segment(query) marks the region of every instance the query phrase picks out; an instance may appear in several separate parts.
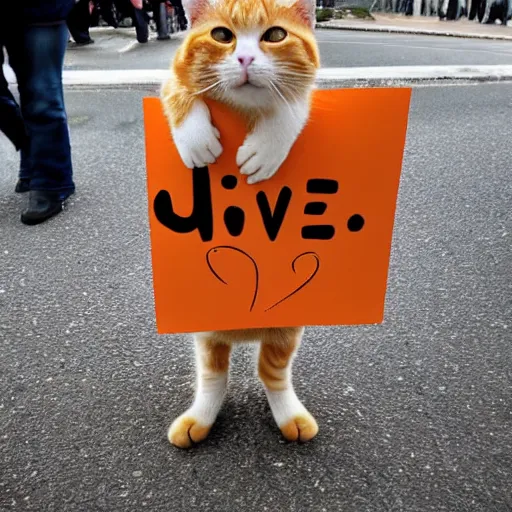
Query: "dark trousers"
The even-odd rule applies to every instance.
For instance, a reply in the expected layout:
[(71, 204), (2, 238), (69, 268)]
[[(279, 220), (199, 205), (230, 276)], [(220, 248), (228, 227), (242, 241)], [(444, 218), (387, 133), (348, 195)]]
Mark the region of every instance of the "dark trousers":
[(110, 26), (115, 27), (113, 28), (118, 28), (119, 24), (113, 10), (114, 6), (114, 0), (98, 0), (97, 5), (99, 5), (100, 11), (101, 16), (106, 23)]
[(132, 7), (133, 19), (133, 24), (136, 30), (136, 37), (138, 42), (143, 43), (147, 43), (149, 36), (149, 25), (148, 27), (149, 18), (146, 12), (142, 9), (136, 9)]
[(67, 22), (68, 28), (74, 41), (77, 43), (83, 43), (87, 42), (91, 39), (90, 37), (89, 30), (91, 22), (91, 18), (89, 8), (89, 0), (79, 0), (73, 7), (68, 17)]
[(160, 38), (165, 38), (169, 36), (169, 32), (167, 22), (167, 16), (166, 9), (165, 0), (151, 0), (151, 6), (153, 14), (153, 18), (155, 21), (156, 26), (159, 39)]
[[(169, 35), (169, 31), (167, 25), (166, 7), (161, 11), (162, 5), (165, 5), (165, 0), (151, 0), (151, 6), (159, 37), (165, 37)], [(180, 30), (185, 30), (187, 27), (187, 21), (184, 9), (181, 0), (172, 0), (171, 3), (174, 8), (176, 14), (179, 27)], [(175, 26), (173, 30), (178, 30)]]
[(182, 4), (182, 0), (171, 0), (171, 2), (176, 12), (178, 19), (179, 26), (180, 30), (185, 30), (187, 27), (187, 20), (184, 9)]
[[(62, 83), (62, 72), (64, 57), (68, 39), (68, 31), (65, 22), (56, 25), (20, 27), (0, 33), (0, 46), (6, 46), (10, 64), (16, 75), (20, 97), (21, 114), (27, 134), (27, 141), (21, 150), (20, 178), (30, 179), (31, 190), (61, 191), (64, 198), (74, 190), (69, 132), (64, 102)], [(9, 101), (14, 101), (11, 95)]]

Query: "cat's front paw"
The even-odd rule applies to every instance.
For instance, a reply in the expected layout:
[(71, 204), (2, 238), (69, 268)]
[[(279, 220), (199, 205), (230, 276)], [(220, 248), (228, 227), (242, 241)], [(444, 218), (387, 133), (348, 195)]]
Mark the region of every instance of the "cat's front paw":
[(186, 167), (190, 168), (199, 167), (205, 167), (210, 164), (214, 163), (221, 154), (223, 149), (219, 140), (220, 134), (216, 127), (212, 126), (210, 113), (208, 108), (204, 102), (200, 100), (196, 100), (184, 121), (177, 127), (171, 128), (173, 139), (182, 160)]
[(271, 178), (278, 170), (287, 157), (291, 148), (290, 144), (285, 143), (277, 137), (272, 138), (261, 132), (256, 132), (247, 136), (243, 144), (239, 149), (237, 155), (236, 162), (240, 169), (240, 173), (249, 176), (246, 183), (253, 184)]
[(315, 437), (318, 432), (318, 426), (316, 421), (312, 415), (307, 412), (294, 416), (293, 418), (281, 425), (279, 427), (284, 437), (289, 441), (306, 442)]
[(185, 413), (173, 422), (168, 431), (168, 438), (170, 443), (180, 448), (189, 448), (195, 444), (203, 440), (208, 436), (211, 426), (206, 426), (199, 423), (197, 419)]

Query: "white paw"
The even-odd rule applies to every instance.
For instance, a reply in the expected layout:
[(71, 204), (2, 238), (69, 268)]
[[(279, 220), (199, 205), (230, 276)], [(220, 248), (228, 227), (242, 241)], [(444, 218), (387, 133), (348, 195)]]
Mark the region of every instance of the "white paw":
[(218, 130), (212, 124), (209, 110), (205, 103), (200, 100), (196, 100), (191, 110), (181, 125), (172, 129), (172, 136), (181, 158), (186, 167), (190, 168), (199, 167), (204, 167), (215, 162), (221, 154), (223, 149), (219, 140), (220, 134)]
[(243, 144), (238, 150), (236, 162), (240, 169), (240, 173), (249, 176), (246, 183), (253, 184), (271, 178), (278, 170), (289, 154), (291, 147), (289, 143), (284, 142), (277, 137), (272, 137), (272, 133), (264, 133), (260, 131), (248, 135)]
[(318, 431), (318, 426), (313, 416), (307, 410), (297, 397), (291, 385), (288, 389), (279, 391), (279, 390), (274, 391), (269, 389), (266, 390), (267, 396), (274, 418), (284, 437), (288, 440), (305, 442), (315, 437)]
[(208, 435), (212, 425), (203, 425), (198, 419), (191, 415), (189, 415), (188, 411), (173, 421), (168, 431), (168, 440), (174, 445), (181, 448), (188, 448), (197, 443), (205, 439)]

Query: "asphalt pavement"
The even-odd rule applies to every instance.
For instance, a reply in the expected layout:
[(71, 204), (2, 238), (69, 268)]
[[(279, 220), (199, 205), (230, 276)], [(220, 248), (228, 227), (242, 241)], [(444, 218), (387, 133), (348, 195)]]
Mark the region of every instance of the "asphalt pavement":
[[(322, 67), (355, 67), (378, 66), (423, 65), (469, 65), (512, 64), (512, 41), (497, 41), (443, 37), (435, 37), (407, 34), (388, 34), (340, 31), (323, 29), (317, 31), (322, 63)], [(168, 67), (171, 59), (182, 38), (182, 34), (174, 35), (170, 41), (159, 41), (152, 39), (149, 43), (140, 45), (136, 42), (134, 33), (129, 29), (102, 29), (92, 33), (96, 44), (83, 47), (70, 46), (66, 56), (66, 69), (163, 69)]]
[[(507, 512), (512, 510), (512, 214), (511, 150), (512, 84), (481, 84), (468, 86), (419, 87), (414, 90), (396, 220), (384, 324), (375, 326), (308, 328), (293, 369), (297, 393), (319, 422), (320, 434), (310, 444), (296, 445), (282, 441), (253, 368), (253, 346), (238, 347), (234, 354), (229, 395), (208, 440), (188, 452), (170, 446), (165, 435), (170, 422), (187, 407), (193, 395), (194, 366), (190, 336), (157, 336), (154, 315), (147, 209), (144, 146), (141, 101), (144, 95), (155, 95), (157, 90), (66, 90), (77, 190), (63, 214), (35, 228), (21, 225), (18, 215), (26, 198), (13, 193), (18, 157), (3, 137), (0, 142), (0, 511), (47, 512), (231, 511), (456, 512)], [(511, 63), (511, 43), (486, 41), (322, 31), (318, 33), (324, 66)], [(95, 34), (96, 45), (70, 49), (65, 60), (68, 69), (165, 68), (179, 41), (133, 44), (132, 36), (105, 33)]]
[(0, 511), (79, 512), (185, 511), (193, 508), (206, 511), (436, 511), (506, 512), (512, 508), (512, 237), (510, 157), (512, 85), (494, 85), (419, 88), (414, 91), (392, 253), (385, 322), (378, 326), (309, 328), (296, 361), (294, 377), (298, 394), (317, 419), (321, 430), (314, 442), (300, 446), (282, 441), (253, 371), (251, 346), (235, 350), (229, 396), (208, 441), (187, 452), (169, 446), (165, 432), (172, 419), (184, 410), (193, 395), (194, 371), (190, 339), (185, 336), (157, 336), (154, 319), (148, 228), (141, 98), (152, 91), (67, 91), (78, 190), (63, 214), (33, 229), (19, 224), (19, 212), (25, 198), (13, 194), (17, 158), (4, 139), (0, 139), (0, 304)]

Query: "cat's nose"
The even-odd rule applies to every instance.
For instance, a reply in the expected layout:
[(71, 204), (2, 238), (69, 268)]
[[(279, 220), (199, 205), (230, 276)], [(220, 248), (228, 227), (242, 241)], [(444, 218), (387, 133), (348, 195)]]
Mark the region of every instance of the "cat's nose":
[(244, 69), (247, 69), (255, 59), (253, 56), (239, 56), (238, 59), (239, 62)]

